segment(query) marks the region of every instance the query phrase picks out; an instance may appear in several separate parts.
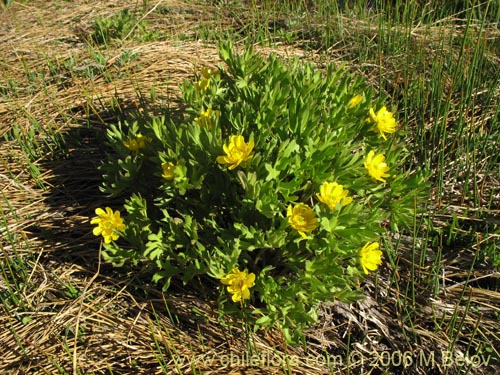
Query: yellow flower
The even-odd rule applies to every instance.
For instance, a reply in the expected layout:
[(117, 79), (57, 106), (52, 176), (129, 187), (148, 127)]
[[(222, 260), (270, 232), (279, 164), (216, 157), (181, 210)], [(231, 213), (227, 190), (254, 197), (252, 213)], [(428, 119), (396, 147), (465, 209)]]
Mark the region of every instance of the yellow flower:
[(106, 207), (104, 212), (103, 208), (98, 208), (94, 211), (98, 216), (91, 219), (91, 224), (98, 224), (93, 230), (93, 234), (96, 236), (103, 235), (105, 243), (109, 243), (118, 239), (119, 235), (116, 231), (122, 231), (125, 227), (119, 211), (113, 211), (110, 207)]
[(359, 105), (363, 100), (363, 96), (361, 95), (357, 95), (350, 99), (350, 100), (347, 107), (349, 108), (347, 109), (351, 109)]
[(343, 186), (335, 182), (324, 182), (320, 188), (320, 194), (316, 194), (318, 198), (321, 202), (325, 204), (333, 211), (336, 207), (337, 204), (339, 204), (343, 207), (349, 204), (353, 201), (352, 197), (348, 197), (349, 191), (343, 188)]
[(203, 78), (198, 81), (195, 85), (196, 88), (198, 92), (201, 92), (206, 90), (209, 86), (211, 78), (218, 73), (217, 71), (206, 67), (201, 69), (201, 74)]
[(368, 274), (368, 271), (375, 271), (382, 262), (381, 258), (382, 256), (382, 251), (379, 250), (379, 243), (375, 242), (373, 243), (366, 243), (363, 247), (359, 252), (360, 260), (361, 267), (362, 267), (365, 274)]
[(237, 302), (250, 298), (250, 288), (254, 286), (255, 278), (255, 273), (247, 273), (247, 270), (241, 271), (237, 268), (233, 268), (232, 271), (225, 276), (221, 280), (222, 284), (227, 285), (228, 292), (232, 294), (232, 301)]
[(233, 135), (230, 137), (230, 141), (228, 145), (223, 145), (223, 149), (226, 155), (218, 156), (216, 160), (221, 164), (229, 164), (229, 169), (231, 170), (235, 168), (252, 157), (252, 152), (254, 145), (254, 141), (249, 141), (247, 145), (244, 140), (244, 137), (240, 135)]
[(136, 152), (146, 147), (146, 143), (150, 141), (150, 138), (142, 135), (141, 133), (138, 133), (135, 138), (133, 138), (127, 141), (123, 141), (124, 146), (128, 149)]
[(368, 153), (366, 160), (364, 164), (365, 167), (368, 171), (369, 175), (378, 181), (385, 182), (384, 177), (388, 177), (390, 176), (387, 172), (391, 169), (387, 165), (385, 161), (385, 156), (382, 154), (377, 154), (376, 156), (373, 150)]
[(384, 106), (375, 113), (374, 109), (371, 107), (369, 111), (370, 117), (368, 120), (370, 120), (375, 123), (374, 131), (379, 133), (382, 138), (387, 139), (384, 133), (393, 133), (396, 131), (397, 123), (394, 117), (392, 112), (388, 111), (385, 106)]
[(211, 118), (213, 113), (215, 116), (219, 116), (219, 111), (214, 111), (210, 108), (205, 111), (200, 113), (200, 117), (194, 119), (195, 122), (198, 123), (201, 128), (207, 127), (209, 130), (212, 126)]
[(201, 69), (201, 74), (205, 79), (209, 79), (214, 76), (218, 74), (218, 71), (210, 68), (205, 67)]
[(287, 210), (287, 215), (289, 223), (292, 227), (298, 231), (301, 236), (305, 239), (307, 239), (307, 235), (304, 233), (314, 231), (319, 225), (316, 215), (310, 207), (303, 203), (299, 203), (294, 208), (291, 204)]
[(210, 83), (210, 79), (204, 79), (204, 78), (199, 81), (195, 83), (196, 90), (199, 92), (203, 92), (204, 91), (208, 88)]
[(167, 163), (162, 163), (162, 168), (163, 172), (162, 177), (168, 180), (171, 180), (175, 178), (175, 169), (176, 165), (174, 163), (170, 162), (165, 162)]

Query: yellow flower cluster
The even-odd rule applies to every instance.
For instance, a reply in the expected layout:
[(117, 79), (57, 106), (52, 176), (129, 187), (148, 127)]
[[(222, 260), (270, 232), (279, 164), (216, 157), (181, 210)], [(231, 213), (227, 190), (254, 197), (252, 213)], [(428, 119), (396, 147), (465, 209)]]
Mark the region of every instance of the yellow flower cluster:
[[(221, 278), (221, 282), (223, 285), (227, 285), (227, 290), (232, 296), (232, 302), (241, 302), (247, 299), (250, 299), (250, 290), (255, 284), (256, 277), (254, 273), (248, 273), (247, 270), (241, 271), (237, 268), (233, 268), (228, 274)], [(367, 274), (371, 271), (376, 271), (378, 267), (382, 262), (382, 251), (379, 250), (379, 244), (375, 242), (373, 243), (366, 243), (359, 252), (359, 261), (364, 273)], [(293, 207), (291, 205), (292, 216), (294, 215), (294, 211), (298, 206), (299, 210), (303, 210), (301, 213), (295, 212), (295, 214), (300, 216), (305, 213), (305, 217), (309, 215), (311, 209), (305, 205), (298, 204), (297, 206)], [(306, 231), (314, 230), (317, 225), (313, 223), (315, 218), (309, 217), (306, 221), (310, 220), (309, 224), (299, 224), (300, 228)]]
[[(304, 203), (299, 203), (294, 206), (292, 205), (288, 206), (287, 213), (288, 221), (291, 227), (298, 231), (302, 238), (307, 239), (306, 233), (314, 231), (319, 225), (317, 217), (313, 209), (308, 206)], [(320, 188), (320, 193), (316, 194), (320, 202), (326, 204), (332, 212), (338, 206), (343, 207), (349, 204), (353, 201), (352, 197), (348, 197), (349, 191), (343, 188), (343, 186), (335, 182), (324, 182)]]

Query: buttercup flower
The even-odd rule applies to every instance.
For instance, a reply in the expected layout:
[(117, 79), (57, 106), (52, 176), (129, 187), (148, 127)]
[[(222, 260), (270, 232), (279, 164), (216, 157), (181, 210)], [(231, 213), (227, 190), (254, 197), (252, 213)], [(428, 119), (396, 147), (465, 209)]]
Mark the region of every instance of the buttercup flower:
[(198, 92), (201, 92), (206, 90), (209, 86), (211, 78), (212, 77), (218, 72), (206, 67), (201, 69), (201, 74), (203, 78), (195, 84), (195, 86)]
[(397, 123), (394, 117), (392, 112), (388, 111), (385, 106), (384, 106), (375, 113), (374, 109), (371, 107), (369, 111), (370, 117), (368, 120), (375, 122), (375, 126), (373, 130), (379, 133), (382, 138), (387, 139), (384, 133), (393, 133), (396, 131)]
[(223, 149), (226, 155), (218, 156), (216, 160), (221, 164), (229, 164), (229, 170), (234, 169), (242, 163), (250, 159), (253, 155), (252, 153), (254, 145), (254, 141), (249, 141), (247, 145), (244, 140), (244, 137), (240, 135), (233, 135), (230, 137), (230, 141), (228, 145), (223, 145)]
[(379, 250), (379, 243), (375, 242), (373, 243), (366, 243), (363, 247), (359, 252), (360, 260), (361, 267), (362, 267), (365, 274), (367, 274), (371, 271), (375, 271), (382, 262), (381, 258), (382, 256), (382, 251)]
[(365, 168), (367, 168), (369, 175), (373, 178), (378, 181), (385, 182), (384, 177), (388, 177), (390, 176), (387, 172), (391, 169), (387, 165), (385, 161), (385, 156), (382, 154), (377, 154), (376, 156), (373, 150), (368, 153), (366, 160), (364, 164)]
[(250, 298), (250, 288), (254, 286), (255, 278), (255, 273), (247, 273), (247, 270), (241, 271), (237, 268), (233, 268), (232, 271), (225, 276), (221, 280), (222, 284), (227, 285), (228, 292), (232, 294), (232, 298), (233, 302), (238, 302)]
[(206, 79), (204, 78), (199, 81), (195, 83), (196, 90), (199, 92), (203, 92), (204, 91), (208, 88), (210, 83), (210, 79)]
[(146, 143), (150, 141), (150, 138), (142, 135), (141, 133), (138, 133), (135, 138), (133, 138), (127, 141), (123, 141), (124, 146), (128, 149), (136, 152), (146, 147)]
[(166, 179), (167, 180), (171, 180), (175, 178), (175, 169), (176, 165), (174, 163), (170, 162), (165, 162), (167, 163), (162, 163), (162, 168), (163, 172), (162, 177)]
[(218, 72), (216, 69), (206, 68), (208, 67), (203, 67), (201, 70), (201, 74), (205, 79), (209, 79), (218, 74)]
[(214, 111), (210, 108), (205, 111), (200, 113), (200, 117), (194, 119), (195, 122), (198, 123), (201, 128), (205, 127), (209, 129), (213, 126), (211, 120), (212, 114), (216, 116), (219, 116), (219, 111)]
[(348, 197), (349, 191), (343, 188), (343, 186), (335, 182), (324, 182), (320, 188), (320, 193), (316, 194), (318, 198), (321, 202), (325, 204), (333, 211), (336, 207), (337, 204), (339, 204), (343, 207), (351, 203), (353, 199), (352, 197)]
[(287, 215), (289, 223), (292, 227), (292, 228), (296, 229), (303, 238), (307, 239), (306, 232), (311, 232), (315, 230), (319, 225), (316, 215), (310, 207), (303, 203), (300, 203), (295, 206), (290, 205), (287, 210)]
[(362, 102), (363, 98), (363, 96), (361, 95), (357, 95), (350, 99), (350, 100), (347, 107), (349, 108), (347, 109), (351, 109), (357, 106)]
[(106, 207), (104, 211), (102, 208), (97, 208), (95, 211), (97, 217), (92, 218), (90, 224), (98, 224), (93, 230), (93, 234), (96, 236), (103, 235), (105, 243), (109, 243), (118, 239), (119, 235), (116, 231), (122, 231), (125, 227), (119, 211), (113, 211), (110, 207)]

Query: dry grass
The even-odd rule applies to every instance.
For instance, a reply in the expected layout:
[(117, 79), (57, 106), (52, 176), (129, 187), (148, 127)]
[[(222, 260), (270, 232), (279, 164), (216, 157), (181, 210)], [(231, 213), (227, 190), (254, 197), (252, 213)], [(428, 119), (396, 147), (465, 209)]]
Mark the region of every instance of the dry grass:
[[(186, 290), (177, 284), (169, 294), (162, 294), (135, 270), (114, 269), (99, 262), (99, 242), (91, 234), (89, 218), (104, 199), (98, 189), (100, 177), (96, 169), (103, 155), (102, 130), (120, 116), (147, 105), (153, 112), (166, 104), (175, 105), (178, 86), (183, 79), (191, 78), (199, 66), (216, 64), (218, 60), (215, 46), (196, 41), (181, 41), (176, 37), (191, 35), (195, 22), (208, 22), (209, 6), (175, 1), (159, 1), (153, 5), (168, 8), (170, 12), (163, 17), (148, 15), (152, 26), (173, 36), (163, 41), (141, 43), (129, 38), (123, 43), (99, 51), (106, 59), (105, 72), (119, 70), (115, 65), (125, 49), (140, 57), (127, 64), (111, 81), (99, 72), (92, 79), (79, 73), (94, 61), (87, 42), (93, 18), (114, 14), (129, 5), (122, 1), (90, 2), (36, 1), (12, 4), (0, 13), (0, 87), (6, 94), (0, 98), (0, 138), (17, 128), (20, 136), (0, 141), (0, 180), (3, 222), (1, 226), (1, 261), (8, 265), (8, 259), (21, 260), (26, 268), (25, 282), (16, 289), (19, 304), (0, 307), (0, 374), (160, 374), (164, 373), (209, 374), (314, 374), (329, 373), (328, 367), (317, 358), (339, 355), (345, 361), (350, 345), (365, 356), (366, 363), (336, 366), (337, 373), (382, 373), (384, 365), (369, 366), (379, 352), (435, 352), (437, 364), (431, 370), (409, 366), (405, 373), (424, 374), (442, 374), (441, 351), (450, 349), (453, 340), (459, 337), (453, 350), (455, 356), (474, 343), (490, 342), (492, 354), (500, 358), (500, 332), (499, 328), (500, 294), (490, 286), (498, 284), (499, 274), (489, 270), (474, 274), (475, 282), (465, 288), (466, 270), (459, 267), (474, 258), (474, 249), (463, 249), (455, 259), (443, 259), (440, 299), (430, 299), (431, 290), (416, 290), (413, 301), (407, 297), (413, 276), (424, 279), (433, 275), (429, 268), (412, 266), (412, 240), (400, 241), (400, 256), (393, 261), (399, 271), (393, 273), (389, 262), (377, 279), (366, 282), (366, 300), (351, 306), (331, 302), (322, 308), (321, 322), (309, 332), (307, 347), (287, 347), (278, 331), (259, 332), (247, 338), (239, 323), (227, 324), (219, 322), (215, 304), (195, 290)], [(32, 159), (27, 156), (19, 139), (37, 140), (40, 146)], [(249, 344), (267, 366), (252, 366), (247, 355)], [(298, 48), (281, 46), (273, 49), (283, 55), (308, 55)], [(473, 368), (471, 374), (494, 374), (497, 367), (492, 359), (492, 365)], [(51, 152), (43, 141), (63, 141), (66, 147)], [(0, 274), (0, 292), (7, 290), (8, 274)], [(70, 70), (62, 68), (71, 56), (78, 62)], [(331, 59), (349, 55), (344, 51), (329, 51)], [(229, 365), (224, 360), (238, 354), (240, 363)], [(59, 76), (50, 71), (49, 62), (61, 67)], [(158, 100), (154, 104), (149, 100), (153, 86)], [(451, 365), (448, 373), (457, 373), (460, 369)], [(279, 363), (279, 358), (288, 358), (288, 363)], [(426, 257), (436, 256), (430, 250)]]

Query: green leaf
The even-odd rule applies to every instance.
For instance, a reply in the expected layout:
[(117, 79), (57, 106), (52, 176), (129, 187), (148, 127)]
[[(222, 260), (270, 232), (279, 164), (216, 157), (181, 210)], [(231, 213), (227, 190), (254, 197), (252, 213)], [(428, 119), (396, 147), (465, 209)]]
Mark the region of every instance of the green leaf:
[(266, 315), (259, 318), (255, 321), (255, 324), (258, 325), (266, 327), (270, 326), (273, 321), (270, 316), (269, 316)]
[(265, 163), (265, 169), (267, 170), (268, 174), (265, 180), (267, 181), (274, 180), (278, 178), (281, 172), (275, 169), (274, 169), (272, 165), (268, 163)]

